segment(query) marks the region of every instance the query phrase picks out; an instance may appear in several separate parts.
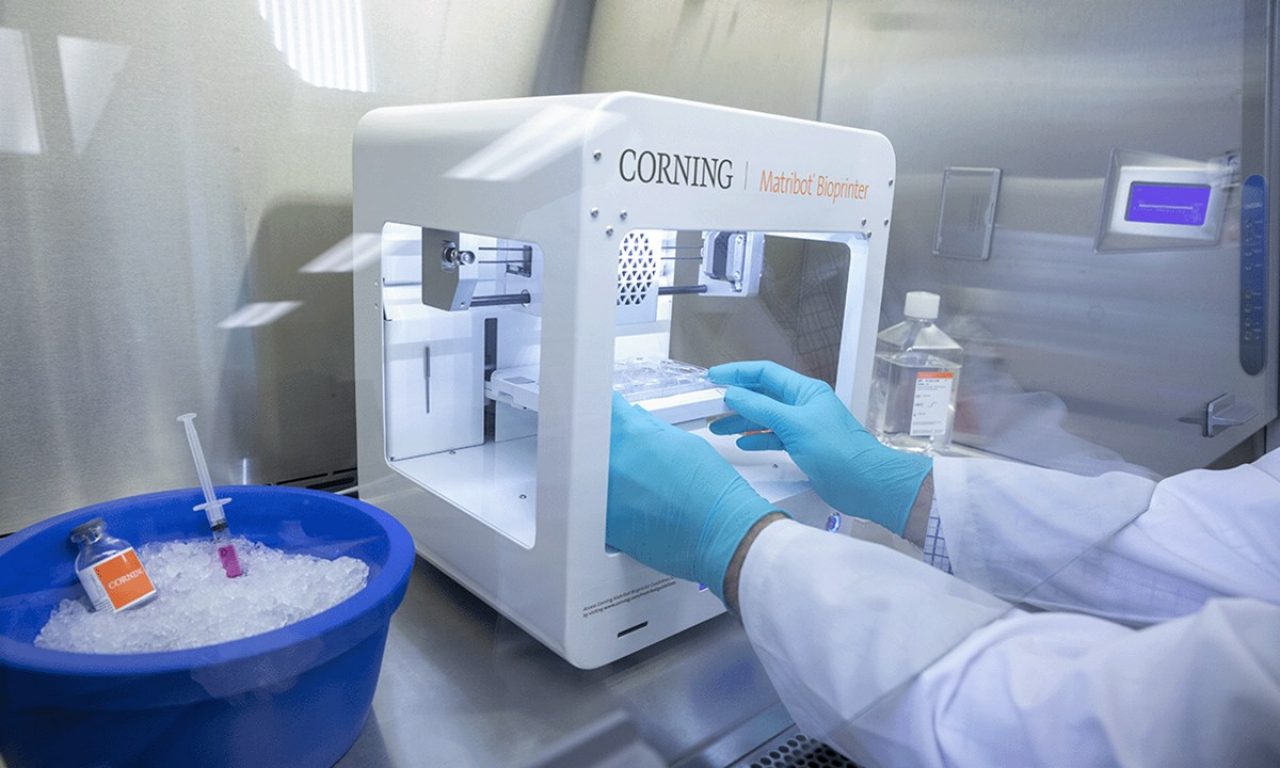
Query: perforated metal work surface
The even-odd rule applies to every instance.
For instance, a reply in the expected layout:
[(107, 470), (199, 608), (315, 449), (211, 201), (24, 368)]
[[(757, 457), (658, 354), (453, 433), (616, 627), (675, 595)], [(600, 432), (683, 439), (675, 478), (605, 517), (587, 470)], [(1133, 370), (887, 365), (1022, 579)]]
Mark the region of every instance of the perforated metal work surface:
[(825, 744), (807, 737), (794, 726), (732, 765), (732, 768), (858, 768), (858, 766)]

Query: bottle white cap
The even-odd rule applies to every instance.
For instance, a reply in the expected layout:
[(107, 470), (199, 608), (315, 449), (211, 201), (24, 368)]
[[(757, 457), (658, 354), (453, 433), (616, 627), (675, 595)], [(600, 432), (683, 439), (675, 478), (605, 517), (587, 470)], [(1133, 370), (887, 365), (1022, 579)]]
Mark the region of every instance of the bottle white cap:
[(904, 314), (908, 317), (920, 319), (935, 320), (938, 316), (940, 301), (940, 296), (935, 293), (923, 291), (911, 291), (906, 294), (904, 306)]

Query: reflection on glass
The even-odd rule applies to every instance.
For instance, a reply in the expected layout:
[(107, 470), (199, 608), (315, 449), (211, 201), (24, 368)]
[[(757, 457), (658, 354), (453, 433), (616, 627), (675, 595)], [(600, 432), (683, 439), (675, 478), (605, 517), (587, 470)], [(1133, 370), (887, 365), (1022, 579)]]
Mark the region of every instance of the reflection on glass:
[(378, 257), (380, 252), (380, 242), (376, 236), (368, 234), (350, 236), (341, 240), (302, 266), (299, 271), (303, 273), (345, 273), (360, 269), (370, 263)]
[(116, 79), (124, 67), (130, 51), (130, 47), (100, 41), (59, 35), (58, 47), (72, 136), (77, 154), (83, 153), (101, 116), (110, 100)]
[(270, 26), (273, 44), (283, 53), (289, 66), (296, 71), (304, 82), (320, 87), (365, 92), (373, 91), (371, 70), (366, 43), (362, 0), (259, 0), (259, 13)]
[(0, 28), (0, 109), (0, 152), (7, 153), (35, 155), (42, 153), (42, 143), (34, 96), (34, 87), (30, 76), (29, 53), (25, 32), (9, 28)]
[(488, 181), (509, 181), (523, 178), (578, 147), (582, 141), (577, 127), (587, 123), (589, 118), (594, 119), (596, 131), (602, 133), (622, 118), (617, 114), (558, 105), (541, 110), (445, 173), (446, 178)]
[(246, 328), (264, 326), (274, 322), (301, 306), (302, 302), (296, 301), (280, 301), (276, 302), (253, 302), (242, 306), (219, 323), (217, 327), (223, 329)]
[[(758, 282), (758, 294), (727, 297), (679, 297), (673, 306), (672, 354), (682, 360), (707, 367), (726, 362), (756, 359), (767, 359), (835, 385), (844, 316), (850, 257), (847, 245), (776, 235), (764, 239), (762, 274)], [(677, 261), (677, 283), (700, 279), (701, 262)]]

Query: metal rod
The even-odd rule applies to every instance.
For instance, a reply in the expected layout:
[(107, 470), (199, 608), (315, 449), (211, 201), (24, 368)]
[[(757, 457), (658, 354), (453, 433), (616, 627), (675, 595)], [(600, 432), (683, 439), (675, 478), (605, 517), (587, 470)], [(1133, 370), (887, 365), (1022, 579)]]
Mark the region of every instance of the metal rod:
[(704, 247), (701, 245), (665, 245), (661, 248), (665, 250), (690, 249), (701, 249)]
[(531, 246), (505, 247), (494, 247), (478, 247), (474, 250), (511, 251), (523, 251)]
[(663, 257), (659, 257), (663, 260), (673, 260), (696, 261), (701, 261), (703, 260), (701, 256), (667, 256)]
[(476, 297), (472, 299), (470, 304), (471, 308), (531, 303), (531, 298), (528, 291), (522, 291), (517, 294), (503, 294), (488, 296)]
[(705, 294), (709, 288), (705, 285), (697, 285), (669, 286), (659, 286), (659, 295), (674, 295), (697, 294)]
[(518, 264), (523, 264), (528, 263), (528, 260), (522, 259), (513, 259), (511, 260), (479, 260), (474, 263), (479, 264), (509, 264), (513, 263)]

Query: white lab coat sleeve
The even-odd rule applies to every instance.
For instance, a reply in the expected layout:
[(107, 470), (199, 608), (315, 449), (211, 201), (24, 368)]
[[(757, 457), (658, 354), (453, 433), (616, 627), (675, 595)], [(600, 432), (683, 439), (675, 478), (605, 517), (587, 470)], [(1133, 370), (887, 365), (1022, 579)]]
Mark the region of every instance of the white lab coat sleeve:
[(1149, 624), (1197, 611), (1210, 597), (1246, 596), (1280, 604), (1280, 451), (1274, 451), (1255, 463), (1221, 471), (1194, 470), (1156, 482), (1130, 474), (1114, 473), (1088, 477), (996, 460), (937, 458), (934, 467), (936, 510), (955, 575), (1001, 597), (1050, 609), (1081, 611), (1134, 625)]
[(993, 603), (956, 585), (954, 578), (888, 549), (783, 521), (767, 526), (749, 550), (741, 575), (738, 604), (746, 632), (783, 702), (802, 729), (867, 766), (1278, 765), (1280, 756), (1280, 608), (1253, 599), (1212, 600), (1196, 614), (1141, 630), (1074, 613), (1029, 614), (1011, 609), (992, 614)]
[[(844, 727), (851, 717), (911, 679), (975, 631), (1011, 611), (1011, 606), (968, 584), (890, 548), (783, 520), (765, 527), (749, 549), (739, 580), (739, 609), (748, 637), (793, 717), (818, 739)], [(930, 605), (945, 605), (945, 610), (918, 610)]]
[(833, 740), (839, 748), (869, 764), (937, 766), (1087, 766), (1120, 765), (1137, 767), (1222, 766), (1245, 768), (1280, 765), (1280, 619), (1279, 607), (1246, 598), (1211, 600), (1195, 614), (1137, 631), (1094, 617), (1066, 613), (1014, 614), (977, 632), (905, 688), (853, 722)]

